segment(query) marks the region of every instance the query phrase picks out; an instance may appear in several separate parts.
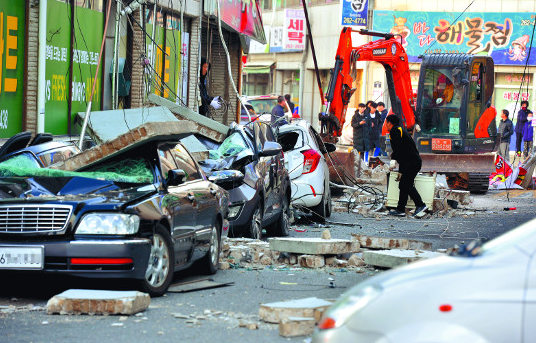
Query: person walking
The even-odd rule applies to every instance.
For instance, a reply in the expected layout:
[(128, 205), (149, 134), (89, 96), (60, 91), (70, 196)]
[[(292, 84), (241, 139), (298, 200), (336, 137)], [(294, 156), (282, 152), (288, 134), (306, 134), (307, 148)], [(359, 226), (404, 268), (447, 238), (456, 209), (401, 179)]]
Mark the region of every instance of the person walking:
[(399, 173), (401, 174), (397, 180), (399, 180), (399, 191), (400, 189), (398, 204), (395, 210), (389, 212), (390, 215), (399, 216), (405, 216), (405, 209), (407, 202), (409, 196), (413, 201), (416, 207), (413, 217), (420, 218), (424, 216), (428, 208), (424, 203), (414, 185), (415, 178), (420, 170), (422, 165), (422, 161), (414, 141), (410, 135), (400, 126), (399, 118), (395, 115), (390, 115), (386, 117), (386, 127), (389, 131), (392, 150), (391, 159), (397, 161), (399, 165)]
[(271, 122), (272, 126), (280, 126), (288, 123), (285, 119), (286, 105), (285, 99), (283, 96), (279, 96), (277, 100), (277, 103), (273, 108), (271, 112)]
[(532, 153), (533, 145), (533, 126), (532, 128), (533, 113), (530, 111), (528, 111), (527, 116), (527, 121), (524, 126), (523, 129), (523, 135), (524, 147), (523, 156), (525, 159)]
[(514, 132), (513, 123), (508, 117), (510, 112), (504, 108), (501, 113), (501, 120), (499, 124), (498, 133), (500, 137), (500, 141), (499, 148), (497, 152), (500, 156), (502, 156), (505, 160), (509, 162), (510, 143), (511, 137)]
[(364, 103), (360, 103), (357, 110), (352, 118), (351, 123), (353, 130), (353, 146), (355, 150), (359, 152), (360, 156), (364, 159), (365, 155), (365, 152), (369, 150), (370, 129), (370, 119), (366, 116), (365, 111), (366, 107)]
[(527, 123), (527, 115), (529, 111), (528, 108), (528, 101), (522, 101), (521, 104), (521, 108), (518, 112), (516, 126), (515, 124), (516, 142), (516, 153), (518, 157), (521, 157), (521, 143), (523, 136), (523, 126), (524, 128), (526, 121)]
[(381, 117), (377, 109), (378, 105), (373, 102), (369, 106), (370, 110), (369, 115), (371, 124), (370, 129), (370, 151), (369, 156), (372, 157), (375, 155), (375, 150), (377, 149), (379, 154), (380, 148), (380, 139), (382, 122), (381, 121)]

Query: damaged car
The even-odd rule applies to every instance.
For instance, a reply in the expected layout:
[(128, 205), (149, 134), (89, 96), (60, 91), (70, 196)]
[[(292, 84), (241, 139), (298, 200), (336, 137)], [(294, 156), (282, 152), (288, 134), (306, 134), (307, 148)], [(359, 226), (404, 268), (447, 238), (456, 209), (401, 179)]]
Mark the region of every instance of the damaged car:
[[(153, 296), (163, 295), (170, 285), (174, 272), (194, 265), (210, 275), (217, 272), (221, 238), (227, 234), (228, 193), (210, 181), (179, 140), (155, 136), (88, 164), (81, 163), (75, 171), (36, 167), (33, 163), (21, 155), (0, 163), (0, 276), (3, 272), (28, 273), (50, 273), (95, 278), (124, 278), (136, 280), (142, 290)], [(83, 152), (73, 159), (83, 157)]]
[(278, 128), (278, 140), (282, 147), (285, 155), (285, 166), (288, 171), (291, 182), (291, 200), (294, 207), (302, 209), (312, 214), (313, 220), (323, 223), (327, 217), (330, 217), (332, 208), (329, 174), (327, 161), (325, 156), (330, 152), (335, 151), (336, 147), (330, 143), (324, 143), (319, 135), (307, 121), (303, 120), (296, 120), (291, 124), (283, 125)]
[(199, 163), (208, 175), (227, 170), (233, 170), (241, 172), (242, 178), (235, 177), (233, 182), (214, 180), (229, 192), (229, 213), (230, 235), (244, 235), (256, 239), (260, 239), (265, 229), (267, 234), (278, 236), (285, 236), (289, 235), (290, 211), (290, 183), (288, 173), (284, 164), (284, 157), (281, 146), (277, 141), (270, 125), (256, 120), (244, 126), (232, 124), (229, 136), (215, 149), (210, 151), (210, 158)]

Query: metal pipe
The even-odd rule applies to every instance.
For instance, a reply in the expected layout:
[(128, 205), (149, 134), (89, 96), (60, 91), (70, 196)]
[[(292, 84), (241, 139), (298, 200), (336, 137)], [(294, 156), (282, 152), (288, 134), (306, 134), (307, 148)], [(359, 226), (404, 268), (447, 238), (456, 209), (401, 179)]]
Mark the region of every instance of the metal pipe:
[(112, 66), (112, 108), (113, 110), (117, 109), (117, 78), (118, 44), (119, 39), (118, 39), (120, 27), (120, 21), (121, 15), (120, 8), (120, 3), (116, 1), (116, 18), (115, 29), (114, 46), (114, 50)]
[(95, 73), (95, 76), (93, 80), (92, 91), (91, 91), (85, 115), (80, 137), (79, 142), (79, 149), (82, 150), (83, 140), (87, 126), (91, 110), (92, 100), (95, 91), (95, 87), (97, 82), (97, 78), (100, 67), (100, 64), (104, 47), (106, 36), (109, 18), (112, 0), (108, 0), (108, 6), (103, 36), (99, 55), (98, 62)]
[[(152, 42), (151, 49), (152, 47), (151, 54), (151, 65), (155, 71), (156, 72), (158, 72), (155, 67), (156, 53), (155, 44), (156, 46), (155, 38), (156, 26), (156, 17), (157, 7), (156, 0), (153, 9), (153, 26), (151, 38)], [(151, 81), (149, 88), (149, 93), (153, 86)]]
[(180, 46), (179, 51), (180, 55), (180, 61), (179, 74), (180, 76), (178, 82), (178, 87), (179, 93), (178, 97), (180, 98), (182, 103), (186, 105), (187, 101), (183, 100), (183, 78), (184, 76), (182, 72), (183, 69), (184, 57), (182, 50), (182, 48), (184, 40), (184, 18), (183, 13), (184, 15), (185, 4), (186, 0), (182, 0), (181, 2), (180, 17)]
[[(303, 106), (305, 102), (304, 99), (304, 86), (305, 82), (306, 64), (308, 52), (308, 41), (306, 38), (305, 43), (305, 47), (302, 56), (300, 67), (300, 72), (299, 93), (298, 95), (299, 99), (299, 109), (301, 113), (301, 118), (304, 119), (304, 108)], [(310, 123), (313, 123), (312, 119)], [(313, 116), (313, 114), (310, 115)]]
[(38, 58), (38, 105), (37, 128), (37, 133), (43, 133), (45, 130), (45, 109), (46, 99), (45, 95), (46, 87), (46, 37), (47, 29), (46, 31), (47, 21), (47, 0), (39, 0), (39, 31), (38, 35), (39, 39)]

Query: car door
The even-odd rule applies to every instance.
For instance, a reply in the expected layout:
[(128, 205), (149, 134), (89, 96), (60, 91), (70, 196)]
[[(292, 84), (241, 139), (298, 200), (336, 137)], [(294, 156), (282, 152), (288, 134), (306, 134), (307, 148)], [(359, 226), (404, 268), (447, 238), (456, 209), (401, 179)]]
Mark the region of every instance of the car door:
[(195, 217), (194, 242), (193, 259), (197, 259), (204, 256), (209, 247), (212, 231), (216, 218), (216, 212), (217, 204), (215, 186), (209, 182), (195, 161), (184, 146), (179, 143), (171, 150), (178, 168), (183, 170), (186, 174), (184, 184), (187, 188), (187, 197), (196, 212)]
[(189, 184), (185, 182), (178, 185), (171, 185), (167, 184), (169, 177), (169, 171), (179, 169), (173, 154), (174, 145), (166, 144), (160, 144), (158, 147), (158, 153), (160, 161), (160, 167), (163, 179), (166, 184), (167, 191), (162, 200), (161, 206), (171, 217), (171, 223), (172, 227), (171, 234), (173, 242), (175, 254), (175, 265), (187, 263), (190, 258), (194, 238), (196, 214), (195, 204), (189, 196), (190, 190)]
[[(279, 212), (281, 202), (285, 193), (285, 189), (283, 189), (283, 186), (285, 174), (285, 165), (284, 156), (282, 152), (272, 157), (271, 165), (272, 170), (272, 181), (274, 185), (273, 190), (273, 205), (274, 214)], [(266, 125), (266, 141), (277, 142), (276, 137), (272, 129), (269, 125)]]
[(324, 173), (324, 177), (326, 181), (325, 185), (326, 189), (329, 189), (329, 173), (328, 156), (328, 152), (320, 136), (312, 126), (310, 127), (309, 128), (309, 132), (311, 136), (314, 140), (316, 144), (314, 144), (318, 147), (318, 151), (320, 151), (321, 155), (321, 159), (320, 164), (323, 169)]
[(255, 122), (254, 130), (256, 150), (258, 157), (258, 161), (256, 167), (256, 171), (263, 183), (264, 197), (264, 211), (263, 218), (268, 219), (273, 215), (274, 197), (274, 186), (275, 188), (274, 179), (275, 181), (274, 172), (274, 156), (261, 156), (259, 155), (263, 148), (267, 139), (266, 136), (266, 130), (270, 128), (267, 124), (260, 122)]

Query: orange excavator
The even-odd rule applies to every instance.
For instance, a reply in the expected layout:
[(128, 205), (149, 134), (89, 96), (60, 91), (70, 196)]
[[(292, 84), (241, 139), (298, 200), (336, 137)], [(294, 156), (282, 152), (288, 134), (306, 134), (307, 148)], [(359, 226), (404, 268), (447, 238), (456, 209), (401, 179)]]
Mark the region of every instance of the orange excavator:
[[(494, 86), (494, 64), (491, 57), (466, 54), (430, 54), (419, 56), (422, 60), (416, 98), (411, 84), (407, 54), (398, 35), (361, 29), (356, 33), (383, 38), (355, 47), (352, 43), (352, 28), (344, 28), (341, 33), (334, 66), (326, 95), (327, 107), (321, 133), (326, 141), (336, 142), (342, 133), (347, 107), (351, 97), (355, 90), (352, 86), (356, 76), (356, 62), (361, 61), (373, 61), (382, 64), (385, 70), (388, 90), (391, 106), (390, 113), (397, 115), (403, 125), (414, 138), (423, 160), (421, 171), (446, 174), (449, 185), (453, 188), (469, 190), (473, 192), (484, 192), (488, 189), (489, 175), (494, 169), (494, 157), (491, 153), (495, 148), (497, 133), (495, 119), (496, 111), (491, 102)], [(381, 135), (386, 135), (387, 131), (384, 126)], [(343, 161), (348, 161), (348, 156), (341, 156)]]

